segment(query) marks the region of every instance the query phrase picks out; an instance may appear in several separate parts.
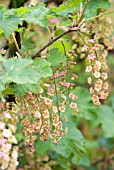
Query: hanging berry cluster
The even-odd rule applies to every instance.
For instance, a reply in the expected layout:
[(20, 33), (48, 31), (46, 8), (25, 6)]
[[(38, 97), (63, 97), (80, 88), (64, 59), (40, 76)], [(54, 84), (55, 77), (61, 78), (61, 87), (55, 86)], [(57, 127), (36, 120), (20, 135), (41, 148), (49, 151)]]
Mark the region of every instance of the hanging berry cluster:
[[(40, 140), (45, 141), (49, 138), (51, 138), (53, 142), (53, 144), (57, 144), (60, 139), (67, 134), (68, 130), (68, 128), (67, 127), (63, 127), (63, 121), (68, 121), (67, 116), (65, 113), (66, 111), (66, 107), (69, 103), (70, 109), (74, 109), (74, 113), (77, 114), (78, 112), (78, 108), (76, 102), (77, 96), (72, 93), (69, 92), (70, 88), (72, 89), (75, 84), (69, 82), (68, 77), (69, 77), (68, 72), (71, 65), (76, 65), (76, 62), (71, 61), (67, 57), (67, 61), (66, 64), (62, 63), (61, 62), (61, 66), (56, 68), (52, 68), (53, 72), (53, 76), (46, 81), (49, 83), (44, 83), (38, 94), (34, 94), (30, 93), (20, 98), (20, 100), (17, 100), (17, 104), (20, 109), (19, 110), (20, 117), (23, 118), (21, 125), (24, 127), (23, 132), (26, 138), (25, 143), (31, 147), (34, 147), (34, 142), (37, 137), (35, 133), (40, 134)], [(75, 53), (71, 50), (67, 53), (69, 53), (74, 57), (76, 57)], [(72, 77), (77, 80), (78, 76), (77, 75), (72, 73)]]
[[(86, 68), (85, 72), (91, 73), (91, 74), (87, 79), (88, 84), (91, 85), (90, 89), (90, 93), (92, 96), (93, 103), (96, 105), (100, 105), (102, 99), (106, 99), (109, 93), (107, 91), (109, 86), (107, 81), (106, 81), (108, 77), (107, 72), (108, 71), (107, 60), (108, 50), (114, 49), (113, 48), (113, 43), (110, 37), (112, 33), (113, 29), (110, 18), (106, 17), (102, 17), (98, 19), (93, 21), (88, 24), (83, 24), (81, 29), (81, 33), (74, 34), (72, 38), (75, 43), (72, 48), (75, 50), (80, 57), (81, 59), (86, 58)], [(85, 33), (86, 31), (86, 35)]]
[(93, 102), (95, 105), (99, 105), (101, 104), (100, 101), (102, 99), (106, 99), (109, 93), (107, 92), (108, 88), (108, 82), (104, 80), (108, 79), (107, 72), (106, 73), (108, 67), (106, 63), (106, 57), (107, 53), (104, 49), (104, 51), (100, 57), (99, 58), (98, 53), (100, 49), (100, 45), (94, 43), (94, 42), (93, 38), (92, 40), (88, 40), (88, 44), (91, 43), (92, 43), (92, 49), (90, 46), (90, 50), (88, 46), (88, 56), (85, 60), (89, 62), (89, 66), (86, 67), (86, 72), (92, 72), (92, 76), (93, 76), (92, 78), (90, 77), (89, 76), (87, 80), (89, 84), (93, 84), (91, 83), (94, 82), (94, 87), (91, 87), (90, 90), (91, 95), (92, 93), (92, 98)]
[(13, 110), (9, 110), (9, 105), (11, 104), (7, 103), (6, 106), (5, 111), (4, 109), (0, 115), (0, 161), (1, 169), (14, 170), (16, 170), (16, 168), (18, 164), (17, 157), (18, 159), (18, 148), (17, 143), (18, 143), (14, 135), (16, 131), (16, 125), (18, 121), (18, 118), (14, 112), (11, 111)]

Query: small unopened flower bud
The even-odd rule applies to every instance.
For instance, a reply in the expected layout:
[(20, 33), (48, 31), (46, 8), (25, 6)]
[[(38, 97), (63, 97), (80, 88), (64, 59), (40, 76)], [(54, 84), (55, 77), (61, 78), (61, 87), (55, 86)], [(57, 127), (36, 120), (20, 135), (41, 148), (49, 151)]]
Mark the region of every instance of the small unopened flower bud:
[(88, 41), (89, 43), (94, 44), (94, 39), (89, 39)]
[(92, 82), (92, 81), (91, 77), (88, 77), (87, 80), (88, 84), (91, 84)]

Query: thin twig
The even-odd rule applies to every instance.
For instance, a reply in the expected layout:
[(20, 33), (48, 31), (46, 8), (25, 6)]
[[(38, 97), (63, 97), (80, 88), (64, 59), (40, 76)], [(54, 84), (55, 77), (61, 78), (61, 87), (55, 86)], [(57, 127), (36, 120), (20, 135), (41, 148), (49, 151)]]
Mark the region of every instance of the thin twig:
[(15, 36), (13, 32), (12, 35), (12, 36), (16, 47), (19, 53), (19, 49), (20, 50), (17, 42)]
[(61, 41), (64, 51), (65, 56), (67, 56), (65, 46), (63, 41)]
[(112, 11), (110, 11), (96, 16), (90, 18), (83, 21), (80, 26), (82, 25), (82, 24), (95, 19), (103, 16), (114, 12), (114, 10)]
[(56, 81), (54, 75), (54, 71), (52, 67), (51, 67), (53, 72), (53, 76), (55, 89), (56, 99), (57, 109), (58, 107), (59, 117), (60, 115), (59, 107), (58, 96), (57, 88)]
[(25, 32), (24, 37), (24, 42), (26, 39), (27, 35), (29, 32), (32, 26), (32, 24), (29, 24), (28, 27)]
[(86, 0), (83, 10), (82, 9), (81, 15), (78, 21), (78, 25), (82, 20), (84, 15), (84, 13), (89, 2), (89, 0)]
[[(35, 59), (37, 57), (41, 57), (41, 53), (48, 47), (61, 38), (66, 35), (70, 33), (78, 30), (79, 28), (79, 23), (82, 21), (84, 12), (85, 12), (86, 7), (88, 3), (88, 0), (87, 0), (85, 4), (84, 8), (82, 12), (82, 16), (81, 14), (79, 21), (78, 19), (78, 24), (71, 26), (69, 30), (66, 31), (60, 35), (51, 40), (43, 47), (34, 55), (33, 54), (32, 59)], [(90, 20), (94, 20), (95, 19), (103, 16), (111, 13), (114, 12), (114, 9), (113, 11), (107, 12), (103, 14), (101, 14), (97, 16), (93, 17), (83, 21), (80, 26), (84, 23), (90, 21)], [(78, 28), (74, 30), (74, 29), (71, 28)]]
[[(68, 83), (68, 68), (69, 70), (68, 61), (68, 57), (66, 52), (65, 45), (63, 41), (60, 42), (62, 43), (64, 50), (64, 54), (66, 55), (67, 59), (67, 69), (66, 80)], [(68, 96), (69, 94), (69, 88), (68, 90)]]
[(82, 33), (81, 32), (77, 30), (83, 40), (85, 45), (87, 45), (87, 44), (84, 38), (83, 37)]
[[(36, 57), (40, 57), (42, 52), (48, 47), (54, 43), (54, 42), (58, 40), (62, 37), (72, 32), (77, 31), (77, 28), (76, 30), (70, 29), (60, 35), (49, 41), (49, 43), (47, 44), (42, 48), (33, 56), (32, 55), (32, 59), (35, 59)], [(76, 27), (75, 25), (74, 27)]]

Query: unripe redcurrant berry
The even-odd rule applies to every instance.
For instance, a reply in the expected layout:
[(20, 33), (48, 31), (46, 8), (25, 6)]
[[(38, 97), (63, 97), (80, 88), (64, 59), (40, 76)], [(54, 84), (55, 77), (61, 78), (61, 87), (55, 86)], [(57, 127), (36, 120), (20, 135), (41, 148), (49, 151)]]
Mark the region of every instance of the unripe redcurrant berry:
[(73, 77), (71, 77), (71, 80), (75, 80), (75, 78)]
[(74, 65), (70, 65), (70, 68), (73, 69), (74, 67)]
[(69, 58), (71, 59), (69, 60), (72, 60), (73, 62), (74, 58), (73, 56)]

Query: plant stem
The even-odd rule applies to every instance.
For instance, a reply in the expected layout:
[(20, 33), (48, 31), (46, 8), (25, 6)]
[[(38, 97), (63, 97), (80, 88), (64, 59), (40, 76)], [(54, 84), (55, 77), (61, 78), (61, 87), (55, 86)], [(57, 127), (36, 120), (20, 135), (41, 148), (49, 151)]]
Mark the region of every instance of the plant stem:
[(81, 25), (86, 22), (90, 21), (103, 16), (114, 12), (114, 10), (112, 11), (111, 11), (98, 15), (85, 20), (85, 21), (82, 22)]
[(65, 46), (63, 41), (61, 41), (64, 51), (64, 54), (67, 55), (66, 52)]
[(19, 53), (19, 49), (20, 50), (17, 42), (15, 36), (13, 32), (12, 35), (12, 36), (16, 47)]
[(79, 31), (78, 32), (83, 40), (85, 45), (87, 45), (87, 44), (84, 38), (83, 37), (82, 33)]
[(56, 98), (56, 102), (59, 114), (60, 117), (59, 105), (58, 98), (58, 96), (57, 87), (55, 78), (54, 77), (54, 71), (52, 67), (51, 67), (53, 72), (53, 76), (55, 89)]
[[(54, 43), (54, 42), (58, 40), (62, 37), (72, 32), (77, 31), (77, 28), (76, 30), (70, 29), (60, 35), (49, 41), (47, 45), (46, 45), (42, 48), (33, 56), (32, 55), (32, 59), (35, 59), (36, 57), (40, 57), (41, 53), (48, 47)], [(75, 25), (74, 27), (76, 27)]]
[(81, 13), (81, 15), (78, 21), (78, 24), (82, 21), (84, 13), (89, 2), (89, 0), (86, 0), (84, 7)]
[[(66, 51), (65, 46), (63, 41), (61, 41), (62, 44), (64, 49), (64, 53), (67, 58), (67, 69), (66, 80), (68, 83), (68, 68), (69, 70), (68, 61), (68, 57)], [(68, 90), (68, 96), (69, 94), (69, 88)]]
[(24, 37), (24, 42), (25, 42), (27, 35), (29, 32), (31, 28), (32, 24), (29, 24), (29, 25), (25, 32)]
[[(0, 43), (0, 46), (1, 46), (3, 42), (5, 39), (6, 38), (3, 38)], [(0, 48), (1, 48), (2, 47), (0, 47)]]
[[(79, 28), (77, 27), (80, 25), (77, 24), (73, 26), (68, 30), (66, 31), (60, 35), (51, 40), (43, 47), (34, 55), (33, 54), (32, 59), (35, 59), (37, 57), (41, 57), (41, 53), (48, 47), (58, 40), (62, 37), (72, 32), (77, 31), (78, 31)], [(93, 17), (86, 20), (81, 23), (80, 26), (84, 23), (90, 21), (90, 20), (94, 20), (95, 19), (103, 16), (111, 13), (114, 12), (114, 9), (113, 11), (107, 12), (103, 14), (98, 15), (98, 16)], [(83, 10), (79, 20), (78, 19), (78, 23), (80, 23), (82, 21), (84, 12), (85, 12), (86, 7), (89, 1), (87, 0), (86, 2)], [(75, 30), (71, 28), (76, 28)]]

